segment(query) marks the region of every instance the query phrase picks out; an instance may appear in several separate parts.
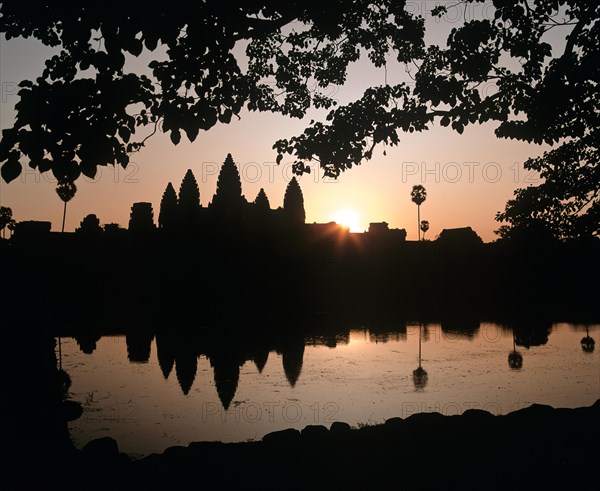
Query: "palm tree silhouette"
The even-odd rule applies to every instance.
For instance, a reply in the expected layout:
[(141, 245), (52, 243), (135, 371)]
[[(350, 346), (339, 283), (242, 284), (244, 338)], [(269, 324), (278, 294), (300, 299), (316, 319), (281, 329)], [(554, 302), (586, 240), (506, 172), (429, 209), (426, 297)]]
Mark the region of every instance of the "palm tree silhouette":
[(73, 198), (76, 193), (77, 189), (75, 185), (72, 181), (64, 180), (59, 182), (57, 186), (56, 191), (59, 197), (64, 203), (62, 226), (61, 232), (64, 232), (65, 223), (66, 215), (66, 211), (67, 203)]
[(423, 185), (414, 185), (411, 194), (411, 198), (413, 202), (417, 205), (418, 209), (418, 235), (419, 241), (421, 240), (420, 235), (421, 227), (420, 229), (421, 224), (420, 217), (420, 206), (426, 199), (426, 191)]
[(421, 323), (419, 323), (419, 345), (418, 368), (413, 371), (413, 383), (417, 391), (423, 390), (427, 384), (428, 380), (428, 375), (425, 369), (422, 368), (421, 363), (421, 342), (422, 336), (421, 327)]
[(510, 368), (514, 370), (521, 370), (523, 363), (523, 358), (521, 354), (516, 349), (516, 341), (515, 334), (513, 328), (513, 352), (509, 353), (508, 358), (508, 363)]
[(429, 229), (429, 222), (426, 220), (422, 220), (420, 223), (420, 229), (423, 233), (423, 240), (425, 240), (425, 235), (426, 233)]
[(589, 329), (587, 325), (586, 326), (586, 336), (580, 340), (583, 351), (587, 353), (591, 353), (594, 351), (595, 345), (595, 340), (589, 336)]

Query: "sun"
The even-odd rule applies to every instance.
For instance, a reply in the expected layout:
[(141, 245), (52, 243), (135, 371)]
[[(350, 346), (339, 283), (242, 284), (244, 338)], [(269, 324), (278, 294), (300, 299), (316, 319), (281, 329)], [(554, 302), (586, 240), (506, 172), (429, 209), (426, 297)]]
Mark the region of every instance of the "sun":
[(340, 225), (344, 226), (349, 228), (351, 232), (360, 232), (361, 230), (359, 226), (359, 216), (357, 212), (353, 210), (349, 209), (342, 209), (335, 212), (333, 216), (333, 220)]

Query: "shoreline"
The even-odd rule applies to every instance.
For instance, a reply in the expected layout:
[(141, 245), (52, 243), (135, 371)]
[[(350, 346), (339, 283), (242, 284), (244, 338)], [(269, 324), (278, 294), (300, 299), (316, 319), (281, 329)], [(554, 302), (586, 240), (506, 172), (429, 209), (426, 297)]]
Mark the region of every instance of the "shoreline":
[(119, 451), (117, 442), (109, 437), (93, 440), (79, 450), (63, 439), (29, 442), (29, 451), (21, 456), (34, 454), (36, 463), (49, 472), (57, 466), (68, 470), (69, 484), (80, 489), (83, 478), (95, 489), (108, 488), (115, 489), (179, 487), (189, 479), (253, 489), (288, 488), (295, 489), (370, 486), (399, 488), (404, 483), (419, 483), (420, 487), (454, 489), (476, 488), (499, 489), (509, 486), (556, 486), (557, 482), (567, 486), (597, 485), (597, 477), (590, 466), (600, 455), (600, 397), (592, 406), (571, 409), (535, 404), (504, 415), (494, 415), (481, 409), (469, 409), (460, 415), (446, 416), (435, 412), (414, 414), (404, 419), (396, 417), (376, 425), (352, 428), (347, 423), (335, 422), (331, 426), (309, 425), (300, 431), (291, 428), (266, 434), (260, 441), (231, 443), (213, 442), (193, 442), (186, 446), (170, 447), (160, 454), (153, 454), (134, 460)]

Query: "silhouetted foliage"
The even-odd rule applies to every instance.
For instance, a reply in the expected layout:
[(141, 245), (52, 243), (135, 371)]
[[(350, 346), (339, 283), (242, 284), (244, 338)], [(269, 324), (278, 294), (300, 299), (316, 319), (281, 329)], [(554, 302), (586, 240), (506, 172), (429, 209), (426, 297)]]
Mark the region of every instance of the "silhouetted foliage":
[[(593, 128), (594, 132), (564, 143), (559, 147), (544, 153), (543, 157), (529, 158), (524, 165), (525, 169), (537, 172), (543, 180), (541, 184), (515, 190), (513, 199), (509, 200), (504, 211), (497, 213), (496, 220), (509, 224), (495, 231), (502, 237), (509, 238), (523, 230), (538, 229), (544, 228), (546, 232), (556, 238), (571, 238), (585, 236), (597, 236), (600, 232), (600, 148), (598, 128)], [(571, 93), (570, 89), (565, 89), (566, 93)]]
[(545, 247), (557, 241), (559, 237), (549, 224), (543, 220), (539, 219), (529, 219), (525, 222), (515, 223), (510, 226), (504, 225), (498, 228), (495, 233), (500, 236), (500, 240), (509, 241), (514, 245), (521, 248), (530, 248)]
[(8, 207), (0, 206), (0, 230), (2, 234), (3, 239), (5, 235), (5, 227), (9, 227), (16, 222), (12, 219), (12, 209)]
[(429, 230), (429, 221), (425, 220), (421, 220), (420, 225), (420, 229), (423, 233), (423, 240), (425, 240), (425, 236), (426, 232)]
[(283, 209), (289, 223), (296, 225), (300, 225), (305, 223), (305, 215), (303, 195), (298, 182), (294, 176), (288, 184), (284, 196)]
[(62, 224), (61, 232), (65, 232), (64, 231), (66, 216), (66, 210), (67, 204), (75, 195), (77, 191), (77, 186), (71, 181), (67, 180), (63, 180), (58, 182), (56, 189), (56, 191), (60, 199), (64, 202), (64, 206)]
[(169, 182), (163, 194), (160, 205), (159, 217), (158, 220), (159, 228), (168, 231), (172, 231), (177, 227), (178, 219), (178, 200), (176, 192), (171, 182)]
[(420, 242), (421, 238), (420, 234), (421, 228), (420, 211), (420, 207), (422, 203), (426, 200), (426, 189), (421, 185), (414, 185), (411, 192), (411, 198), (412, 202), (416, 204), (418, 208), (418, 239)]
[(462, 228), (447, 229), (443, 229), (436, 241), (443, 246), (456, 248), (459, 247), (465, 249), (480, 246), (484, 243), (480, 236), (470, 227), (460, 227)]
[[(497, 122), (496, 136), (559, 146), (540, 159), (528, 160), (525, 168), (539, 170), (547, 183), (520, 191), (498, 220), (519, 223), (536, 216), (546, 218), (565, 234), (598, 232), (598, 74), (596, 61), (600, 45), (597, 29), (600, 5), (596, 2), (542, 0), (493, 3), (493, 14), (480, 19), (462, 15), (444, 43), (426, 47), (424, 18), (406, 3), (389, 0), (322, 3), (250, 2), (225, 10), (217, 0), (199, 3), (182, 15), (179, 7), (167, 4), (157, 8), (150, 22), (143, 6), (134, 1), (115, 9), (37, 1), (35, 7), (13, 0), (1, 4), (0, 30), (7, 38), (31, 36), (61, 50), (48, 61), (38, 79), (21, 82), (14, 126), (4, 130), (0, 151), (1, 175), (7, 183), (21, 174), (23, 161), (43, 172), (51, 170), (57, 179), (76, 180), (80, 174), (94, 178), (97, 165), (127, 165), (130, 153), (143, 147), (144, 140), (135, 140), (137, 130), (149, 125), (168, 133), (173, 144), (180, 143), (182, 130), (190, 141), (219, 122), (228, 123), (245, 108), (302, 118), (310, 108), (330, 108), (336, 104), (330, 87), (346, 82), (348, 67), (363, 55), (379, 68), (392, 59), (414, 68), (414, 85), (405, 82), (372, 86), (356, 101), (330, 111), (325, 122), (315, 121), (300, 135), (275, 142), (278, 163), (288, 154), (295, 154), (294, 172), (309, 172), (308, 160), (316, 160), (329, 177), (371, 158), (376, 144), (398, 145), (401, 132), (423, 131), (438, 123), (462, 134), (468, 124)], [(143, 55), (153, 76), (131, 72), (124, 55)], [(545, 37), (548, 30), (565, 28), (565, 43), (553, 49)], [(239, 63), (232, 51), (241, 42), (246, 44), (247, 63)], [(431, 10), (435, 26), (451, 7), (439, 6)], [(475, 11), (486, 0), (460, 1)]]

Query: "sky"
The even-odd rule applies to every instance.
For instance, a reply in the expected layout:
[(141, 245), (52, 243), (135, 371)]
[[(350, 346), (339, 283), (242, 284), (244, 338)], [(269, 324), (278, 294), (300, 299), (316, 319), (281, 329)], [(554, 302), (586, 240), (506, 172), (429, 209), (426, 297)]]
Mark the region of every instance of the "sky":
[[(493, 123), (467, 126), (462, 136), (436, 123), (429, 131), (417, 134), (400, 134), (400, 144), (395, 147), (377, 147), (370, 161), (343, 173), (337, 180), (325, 178), (315, 165), (312, 172), (299, 178), (304, 197), (307, 223), (322, 223), (355, 213), (354, 231), (367, 230), (370, 222), (387, 222), (391, 228), (405, 228), (409, 241), (417, 238), (417, 210), (410, 198), (411, 186), (421, 184), (427, 189), (427, 200), (421, 206), (421, 219), (431, 222), (427, 237), (433, 239), (445, 228), (471, 226), (487, 243), (498, 238), (493, 232), (501, 225), (494, 220), (495, 214), (502, 210), (515, 189), (538, 183), (538, 177), (523, 170), (523, 163), (527, 158), (540, 155), (549, 147), (495, 138)], [(229, 152), (238, 166), (245, 198), (252, 202), (261, 187), (265, 189), (272, 208), (282, 206), (285, 188), (291, 177), (291, 158), (276, 166), (273, 144), (276, 140), (300, 134), (312, 119), (324, 119), (327, 111), (312, 111), (302, 120), (266, 113), (255, 113), (244, 110), (239, 121), (234, 118), (230, 124), (221, 124), (198, 136), (193, 144), (184, 139), (175, 147), (166, 134), (158, 133), (146, 143), (146, 147), (132, 157), (128, 168), (101, 167), (95, 179), (82, 177), (76, 183), (79, 191), (68, 205), (65, 231), (74, 231), (86, 214), (95, 213), (102, 223), (118, 223), (127, 228), (131, 204), (141, 201), (151, 202), (157, 219), (161, 198), (168, 181), (178, 190), (186, 170), (191, 168), (198, 182), (202, 206), (208, 205), (215, 191), (219, 167)], [(42, 174), (26, 167), (21, 176), (9, 184), (0, 179), (0, 204), (12, 208), (14, 220), (42, 220), (52, 222), (52, 230), (61, 230), (63, 204), (55, 193), (55, 181), (51, 173)], [(14, 121), (17, 85), (22, 79), (35, 79), (41, 72), (50, 49), (31, 39), (5, 40), (3, 35), (0, 39), (0, 128), (10, 127)], [(404, 67), (390, 61), (385, 74), (383, 68), (377, 69), (365, 59), (351, 66), (346, 84), (332, 89), (332, 96), (342, 103), (356, 100), (367, 86), (406, 81)], [(426, 16), (427, 42), (441, 43), (459, 20), (456, 11), (452, 10), (437, 23), (427, 15), (434, 2), (409, 2), (409, 8)], [(491, 11), (485, 5), (476, 12), (467, 12), (467, 16), (489, 16)], [(485, 92), (495, 90), (492, 85), (481, 88)], [(557, 33), (560, 42), (566, 32)]]

